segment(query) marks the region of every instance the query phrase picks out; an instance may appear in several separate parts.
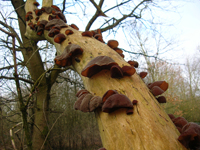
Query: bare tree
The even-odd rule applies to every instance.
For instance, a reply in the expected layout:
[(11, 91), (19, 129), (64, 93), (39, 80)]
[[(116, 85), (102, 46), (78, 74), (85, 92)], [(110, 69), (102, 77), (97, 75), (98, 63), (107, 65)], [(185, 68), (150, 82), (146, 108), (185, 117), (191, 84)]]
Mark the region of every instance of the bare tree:
[[(14, 78), (11, 74), (3, 79), (15, 79), (31, 84), (30, 93), (29, 97), (23, 100), (23, 113), (32, 105), (34, 106), (34, 116), (32, 136), (32, 144), (27, 137), (27, 144), (30, 149), (50, 149), (49, 143), (44, 144), (49, 129), (48, 122), (49, 103), (51, 87), (55, 82), (60, 72), (65, 71), (58, 65), (44, 65), (41, 55), (40, 48), (37, 41), (45, 40), (54, 45), (57, 51), (57, 55), (61, 55), (65, 48), (72, 43), (80, 46), (84, 53), (72, 59), (72, 66), (66, 67), (65, 70), (69, 69), (73, 69), (81, 76), (84, 86), (89, 92), (102, 97), (105, 92), (111, 89), (116, 90), (120, 93), (126, 95), (130, 100), (137, 99), (139, 102), (135, 109), (133, 115), (126, 115), (126, 109), (119, 109), (110, 114), (104, 113), (100, 110), (96, 110), (95, 112), (98, 123), (103, 146), (108, 149), (181, 149), (185, 149), (177, 140), (179, 134), (169, 118), (155, 99), (146, 86), (137, 74), (130, 77), (125, 77), (121, 79), (110, 78), (110, 71), (104, 70), (93, 77), (89, 78), (82, 76), (81, 72), (90, 60), (98, 56), (106, 56), (112, 58), (120, 67), (129, 65), (125, 60), (108, 46), (104, 42), (100, 33), (94, 37), (83, 37), (81, 32), (66, 24), (59, 24), (57, 21), (56, 25), (64, 27), (58, 31), (64, 35), (66, 39), (60, 43), (49, 36), (48, 30), (40, 30), (39, 23), (44, 20), (49, 23), (50, 17), (57, 17), (54, 13), (58, 12), (61, 18), (65, 21), (65, 19), (56, 6), (51, 7), (53, 0), (43, 0), (42, 4), (43, 10), (37, 8), (37, 4), (35, 0), (27, 0), (26, 3), (22, 0), (11, 0), (12, 4), (17, 14), (17, 19), (19, 26), (20, 36), (15, 30), (15, 28), (8, 24), (6, 18), (0, 22), (4, 29), (12, 33), (17, 38), (17, 45), (13, 46), (11, 41), (3, 39), (1, 40), (8, 49), (17, 48), (23, 57), (17, 61), (15, 65), (10, 64), (7, 60), (7, 66), (3, 66), (1, 70), (8, 70), (17, 66), (26, 66), (28, 72), (31, 78), (25, 79), (19, 72), (19, 77), (15, 75)], [(102, 8), (104, 0), (100, 0), (98, 4), (91, 0), (91, 4), (95, 7), (96, 11), (88, 23), (85, 30), (90, 30), (91, 26), (99, 16), (106, 16), (110, 10), (118, 9), (118, 13), (122, 15), (118, 18), (112, 18), (105, 21), (100, 27), (102, 32), (110, 30), (123, 24), (129, 18), (139, 19), (142, 18), (142, 13), (148, 6), (151, 1), (147, 0), (139, 1), (136, 3), (130, 0), (124, 1), (104, 11)], [(74, 33), (66, 36), (65, 31), (69, 29)], [(127, 8), (126, 12), (121, 13), (120, 6)], [(30, 136), (30, 131), (26, 131), (26, 135)], [(54, 7), (54, 12), (47, 13)], [(63, 13), (65, 6), (65, 1), (63, 1)], [(27, 118), (23, 118), (23, 123), (25, 123)], [(23, 98), (18, 92), (19, 99)], [(32, 95), (35, 95), (35, 99), (32, 99)], [(14, 51), (10, 51), (11, 56)], [(130, 8), (130, 5), (135, 6)], [(19, 89), (17, 84), (17, 90)], [(158, 138), (158, 136), (163, 138)]]

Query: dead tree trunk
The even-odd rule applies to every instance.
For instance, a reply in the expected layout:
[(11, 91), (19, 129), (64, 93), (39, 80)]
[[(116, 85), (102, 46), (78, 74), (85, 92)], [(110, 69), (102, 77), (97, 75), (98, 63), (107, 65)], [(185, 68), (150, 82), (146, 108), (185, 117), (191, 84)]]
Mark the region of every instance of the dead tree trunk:
[[(69, 26), (61, 29), (60, 32), (64, 34), (67, 38), (60, 44), (54, 42), (54, 38), (47, 35), (49, 31), (45, 30), (41, 36), (36, 35), (35, 31), (30, 29), (27, 21), (26, 35), (29, 39), (36, 40), (46, 40), (55, 45), (58, 55), (62, 53), (65, 47), (71, 43), (79, 45), (83, 50), (83, 55), (77, 56), (80, 62), (75, 61), (75, 58), (72, 59), (72, 65), (81, 77), (87, 90), (96, 95), (102, 97), (107, 90), (116, 90), (120, 93), (126, 95), (131, 100), (138, 99), (138, 105), (134, 109), (133, 115), (126, 115), (126, 109), (119, 109), (110, 114), (98, 110), (95, 112), (99, 127), (101, 137), (103, 145), (106, 149), (111, 150), (123, 149), (130, 150), (134, 149), (149, 150), (153, 150), (157, 149), (162, 150), (183, 150), (185, 149), (177, 139), (179, 135), (179, 133), (168, 116), (144, 83), (138, 75), (136, 74), (130, 77), (124, 77), (120, 79), (110, 78), (110, 70), (103, 70), (90, 78), (81, 76), (81, 72), (90, 60), (98, 56), (110, 56), (120, 67), (130, 65), (119, 55), (108, 46), (92, 37), (81, 36), (81, 32)], [(34, 9), (38, 9), (33, 4), (34, 0), (27, 0), (26, 5), (26, 12), (32, 11), (33, 15), (32, 23), (38, 23), (35, 20), (36, 17)], [(44, 20), (48, 20), (49, 14), (44, 12), (39, 18), (39, 21)], [(72, 30), (74, 34), (68, 35), (65, 34), (66, 29)], [(42, 6), (51, 7), (50, 2), (45, 1)]]

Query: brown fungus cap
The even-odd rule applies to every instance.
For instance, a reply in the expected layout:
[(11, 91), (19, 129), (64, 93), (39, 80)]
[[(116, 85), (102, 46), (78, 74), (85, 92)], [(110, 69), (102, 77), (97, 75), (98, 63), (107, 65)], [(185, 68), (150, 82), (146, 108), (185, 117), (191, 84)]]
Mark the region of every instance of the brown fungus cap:
[(107, 99), (109, 97), (114, 94), (118, 94), (119, 93), (115, 90), (109, 90), (103, 95), (102, 100), (103, 104)]
[(70, 27), (75, 28), (73, 29), (79, 30), (79, 29), (75, 24), (71, 24)]
[(37, 24), (39, 26), (43, 28), (45, 27), (45, 25), (49, 22), (45, 20), (40, 20), (42, 21), (38, 21)]
[(168, 114), (168, 116), (169, 116), (171, 120), (177, 118), (172, 114)]
[(158, 81), (148, 84), (148, 88), (151, 89), (155, 86), (157, 86), (161, 88), (162, 90), (166, 91), (168, 88), (168, 83), (164, 81)]
[(93, 36), (93, 33), (90, 31), (84, 31), (86, 32), (82, 32), (82, 36), (86, 36), (91, 37)]
[(172, 120), (176, 127), (180, 127), (181, 129), (189, 122), (183, 117), (179, 117), (172, 119)]
[(72, 63), (72, 57), (77, 56), (75, 55), (79, 55), (83, 53), (83, 50), (79, 45), (75, 44), (69, 44), (64, 50), (62, 54), (58, 56), (54, 59), (56, 64), (63, 67), (68, 66), (70, 66)]
[(128, 63), (132, 66), (136, 68), (138, 68), (139, 65), (137, 61), (130, 61), (132, 60), (128, 61)]
[(105, 69), (110, 70), (110, 69), (113, 65), (117, 65), (117, 63), (111, 58), (107, 56), (98, 56), (96, 57), (89, 62), (84, 68), (81, 73), (82, 76), (89, 77), (89, 78), (96, 74), (100, 72), (100, 71)]
[(162, 90), (159, 86), (154, 86), (151, 90), (152, 94), (155, 96), (157, 96), (162, 94), (166, 91)]
[(66, 38), (64, 34), (61, 33), (57, 34), (54, 38), (54, 42), (61, 44)]
[(98, 108), (102, 107), (102, 98), (98, 96), (95, 96), (90, 99), (89, 108), (90, 112), (91, 112)]
[(121, 67), (117, 65), (113, 65), (110, 70), (111, 72), (111, 77), (114, 78), (122, 78), (123, 76), (123, 72)]
[(108, 46), (113, 49), (118, 47), (119, 44), (118, 41), (114, 40), (109, 40), (107, 43)]
[(148, 73), (146, 72), (140, 72), (139, 75), (142, 79), (146, 77)]
[(195, 123), (191, 122), (187, 124), (182, 128), (182, 132), (178, 139), (186, 148), (194, 149), (195, 150), (199, 150), (200, 148), (200, 125), (199, 125)]
[(55, 29), (57, 28), (53, 28), (49, 31), (48, 35), (49, 37), (53, 37), (61, 32), (59, 31), (61, 30)]
[(158, 96), (160, 97), (156, 98), (159, 103), (166, 103), (166, 98), (163, 96)]
[(79, 90), (76, 94), (76, 97), (80, 97), (82, 95), (86, 93), (89, 93), (89, 91), (85, 89), (81, 89), (83, 90)]
[(80, 106), (84, 97), (87, 96), (85, 95), (89, 93), (86, 93), (78, 97), (77, 101), (74, 103), (74, 109), (76, 110), (80, 110)]
[(122, 67), (122, 71), (124, 75), (125, 76), (132, 76), (136, 71), (134, 67), (130, 66), (124, 66)]
[(46, 23), (45, 30), (49, 30), (54, 26), (56, 25), (57, 26), (61, 28), (62, 27), (67, 27), (67, 26), (63, 20), (59, 19), (52, 19), (54, 20), (50, 20), (47, 24)]
[(65, 32), (66, 35), (70, 35), (74, 33), (71, 29), (67, 29)]
[(89, 112), (90, 110), (89, 105), (90, 101), (93, 96), (91, 93), (87, 93), (86, 95), (85, 93), (85, 96), (82, 101), (80, 106), (80, 110), (83, 112)]
[(102, 107), (102, 111), (108, 113), (110, 113), (116, 110), (116, 109), (123, 108), (133, 108), (133, 104), (132, 103), (127, 96), (126, 96), (122, 94), (114, 94), (110, 96), (105, 102)]

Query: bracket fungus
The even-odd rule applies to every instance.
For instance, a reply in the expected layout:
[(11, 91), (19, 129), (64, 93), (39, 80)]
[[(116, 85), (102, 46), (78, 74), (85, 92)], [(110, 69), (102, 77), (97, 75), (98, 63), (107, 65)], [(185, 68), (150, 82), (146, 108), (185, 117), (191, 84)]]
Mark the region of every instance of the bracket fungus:
[(176, 127), (180, 127), (181, 129), (189, 122), (183, 117), (179, 117), (172, 119), (172, 120)]
[(146, 72), (140, 72), (139, 75), (142, 79), (146, 77), (148, 73)]
[(126, 108), (133, 109), (133, 105), (131, 101), (130, 101), (128, 97), (122, 94), (114, 94), (109, 97), (107, 99), (104, 103), (102, 107), (102, 111), (108, 113), (110, 113), (118, 109), (122, 108)]
[(106, 150), (106, 148), (100, 148), (97, 150)]
[(82, 32), (82, 36), (86, 36), (91, 37), (93, 36), (93, 33), (90, 31), (84, 31), (86, 32)]
[(119, 44), (118, 41), (114, 40), (109, 40), (107, 43), (108, 46), (113, 49), (118, 47)]
[(136, 71), (134, 67), (130, 66), (124, 66), (122, 67), (122, 71), (124, 75), (125, 76), (132, 76)]
[(79, 28), (74, 24), (73, 24), (69, 25), (69, 26), (77, 30), (79, 30)]
[(57, 26), (58, 28), (62, 28), (67, 27), (67, 26), (63, 20), (59, 19), (52, 19), (54, 20), (50, 20), (47, 24), (46, 23), (45, 30), (50, 30), (53, 26)]
[(121, 67), (117, 65), (113, 65), (110, 70), (111, 72), (111, 77), (114, 78), (122, 78), (123, 76), (123, 72)]
[(34, 4), (37, 8), (40, 4), (37, 2), (33, 2), (33, 6)]
[(100, 72), (100, 71), (105, 69), (110, 70), (110, 69), (113, 65), (117, 65), (117, 63), (111, 58), (107, 56), (98, 56), (94, 58), (93, 58), (83, 69), (81, 73), (81, 75), (89, 78), (96, 74)]
[(166, 103), (166, 98), (163, 96), (158, 96), (160, 97), (156, 98), (159, 103)]
[(132, 103), (133, 105), (137, 105), (138, 101), (137, 100), (133, 100)]
[(74, 105), (75, 110), (79, 110), (83, 112), (91, 112), (98, 108), (100, 108), (102, 105), (102, 98), (98, 96), (94, 96), (88, 91), (84, 89), (79, 91), (78, 91), (76, 95), (77, 98), (78, 96), (78, 98)]
[(166, 91), (162, 90), (159, 86), (155, 86), (151, 88), (151, 93), (155, 96), (157, 96), (162, 94)]
[(148, 84), (148, 88), (151, 89), (155, 86), (156, 86), (160, 87), (163, 91), (166, 91), (168, 88), (168, 83), (164, 81), (155, 81), (155, 82)]
[(128, 61), (128, 63), (132, 66), (136, 68), (138, 68), (139, 65), (137, 61), (130, 61), (132, 60)]
[(61, 44), (66, 38), (64, 34), (61, 33), (57, 34), (54, 38), (54, 42)]
[(62, 67), (69, 66), (72, 64), (72, 57), (74, 57), (83, 53), (83, 50), (79, 45), (75, 44), (69, 44), (64, 50), (62, 54), (58, 56), (57, 55), (55, 59), (54, 59), (56, 64)]
[(61, 32), (59, 31), (61, 30), (55, 29), (57, 28), (53, 28), (49, 31), (48, 35), (49, 37), (53, 37)]
[(197, 124), (192, 122), (187, 123), (182, 129), (182, 132), (178, 139), (186, 148), (194, 149), (195, 150), (199, 150), (200, 148), (200, 125)]
[(70, 35), (74, 33), (71, 29), (67, 29), (65, 32), (66, 35)]
[(109, 90), (103, 95), (102, 100), (103, 104), (107, 99), (109, 97), (114, 94), (118, 94), (119, 93), (115, 90)]

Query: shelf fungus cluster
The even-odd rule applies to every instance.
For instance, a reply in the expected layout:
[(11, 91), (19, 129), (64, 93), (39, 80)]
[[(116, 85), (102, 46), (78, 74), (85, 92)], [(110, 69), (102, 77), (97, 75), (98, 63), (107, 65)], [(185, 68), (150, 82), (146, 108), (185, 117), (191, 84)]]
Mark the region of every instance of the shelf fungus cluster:
[(120, 94), (115, 90), (109, 90), (104, 94), (102, 98), (98, 96), (95, 96), (88, 91), (84, 89), (79, 91), (76, 93), (77, 100), (74, 105), (75, 110), (79, 110), (83, 112), (91, 112), (98, 108), (101, 108), (103, 112), (107, 113), (111, 113), (116, 110), (122, 108), (127, 108), (126, 114), (127, 112), (128, 116), (129, 114), (133, 114), (133, 105), (136, 105), (137, 101), (131, 102), (129, 98), (126, 96), (122, 94)]
[(70, 66), (72, 63), (72, 58), (75, 58), (75, 56), (80, 55), (83, 53), (83, 50), (79, 45), (75, 44), (70, 44), (67, 46), (66, 47), (61, 55), (55, 57), (55, 59), (54, 59), (56, 64), (62, 67)]
[[(153, 94), (156, 98), (159, 103), (166, 103), (166, 98), (164, 96), (160, 96), (158, 95), (160, 95), (164, 93), (168, 88), (168, 83), (164, 81), (155, 81), (157, 82), (149, 83), (147, 86), (150, 90), (152, 94)], [(158, 96), (158, 97), (155, 96)]]
[(172, 114), (168, 114), (174, 124), (179, 131), (180, 133), (180, 137), (179, 135), (178, 139), (185, 147), (190, 149), (193, 150), (193, 149), (196, 150), (200, 149), (200, 125), (197, 124), (192, 122), (188, 122), (185, 118), (181, 117), (177, 117), (177, 118), (173, 115)]
[(98, 30), (88, 31), (82, 32), (82, 36), (93, 37), (99, 41), (103, 43), (105, 43), (103, 39), (103, 37), (100, 29), (96, 29)]
[[(37, 33), (38, 36), (42, 36), (45, 30), (49, 31), (48, 36), (52, 38), (54, 38), (54, 42), (61, 44), (66, 38), (66, 36), (73, 34), (73, 31), (70, 29), (66, 29), (65, 34), (59, 32), (63, 28), (68, 28), (67, 21), (65, 17), (57, 6), (53, 5), (50, 7), (43, 7), (40, 9), (35, 9), (32, 13), (32, 11), (27, 12), (25, 19), (28, 23), (28, 26)], [(44, 13), (45, 13), (49, 15), (48, 17), (48, 21), (46, 20), (40, 20), (40, 16)], [(74, 29), (79, 30), (79, 28), (74, 24), (70, 24), (72, 25), (68, 25)], [(35, 2), (32, 4), (36, 6), (36, 7), (39, 6), (39, 3)]]
[(94, 75), (98, 73), (102, 70), (110, 70), (111, 76), (113, 78), (122, 78), (124, 76), (130, 76), (134, 74), (135, 72), (135, 68), (131, 66), (123, 66), (122, 68), (111, 58), (107, 56), (98, 56), (94, 58), (82, 69), (81, 75), (86, 77), (90, 78)]

